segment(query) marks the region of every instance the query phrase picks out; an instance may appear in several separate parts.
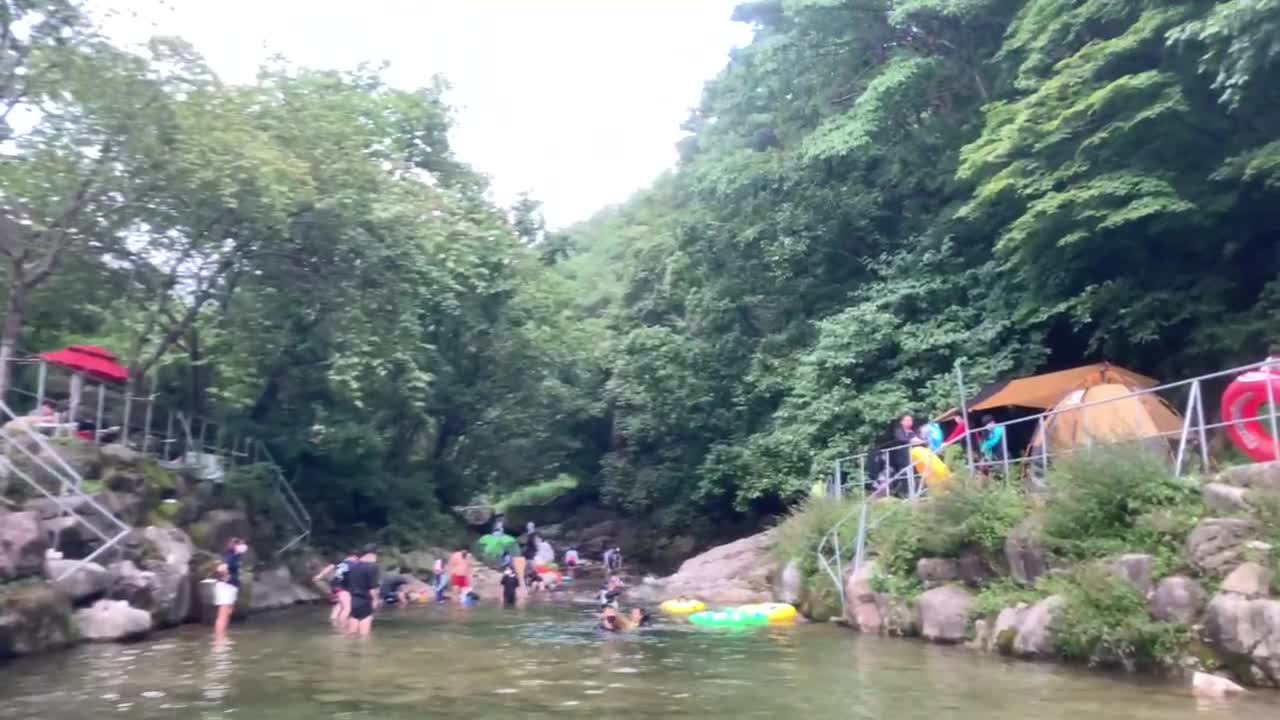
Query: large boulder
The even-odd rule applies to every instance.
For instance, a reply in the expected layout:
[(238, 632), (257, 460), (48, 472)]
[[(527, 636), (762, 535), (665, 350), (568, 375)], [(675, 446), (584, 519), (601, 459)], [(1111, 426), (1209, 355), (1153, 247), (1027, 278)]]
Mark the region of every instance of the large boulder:
[(1024, 603), (1020, 603), (1016, 606), (1002, 609), (995, 619), (990, 636), (990, 644), (985, 649), (1007, 655), (1012, 653), (1014, 641), (1017, 635), (1017, 628), (1024, 614), (1029, 610), (1029, 606)]
[(128, 559), (113, 563), (108, 569), (111, 579), (108, 599), (127, 601), (132, 607), (150, 612), (155, 627), (171, 627), (182, 623), (191, 612), (191, 585), (187, 565), (165, 563), (151, 564), (148, 569), (141, 569)]
[(1205, 505), (1210, 511), (1221, 513), (1230, 513), (1246, 511), (1250, 508), (1248, 497), (1249, 492), (1246, 488), (1218, 483), (1207, 483), (1201, 487), (1202, 498)]
[(80, 637), (96, 642), (134, 640), (142, 638), (150, 632), (153, 625), (150, 613), (131, 607), (126, 601), (108, 600), (99, 600), (89, 607), (76, 611), (72, 617)]
[(255, 573), (251, 607), (253, 611), (273, 610), (320, 600), (324, 597), (314, 588), (295, 581), (287, 567), (280, 566), (273, 568), (259, 570)]
[(1164, 579), (1157, 585), (1151, 597), (1149, 605), (1152, 616), (1159, 620), (1187, 625), (1193, 624), (1203, 611), (1207, 601), (1207, 594), (1200, 584), (1193, 580), (1184, 576), (1172, 576)]
[(985, 586), (1000, 575), (995, 563), (987, 554), (971, 548), (961, 552), (959, 557), (956, 561), (958, 579), (967, 585), (976, 588)]
[(1271, 582), (1271, 572), (1260, 564), (1252, 562), (1247, 562), (1240, 565), (1225, 578), (1220, 588), (1220, 592), (1237, 594), (1250, 599), (1256, 599), (1265, 597), (1269, 594)]
[(12, 512), (0, 511), (0, 583), (39, 574), (43, 566), (46, 548), (45, 535), (41, 532), (38, 514), (33, 512)]
[(1041, 525), (1037, 518), (1032, 517), (1023, 521), (1006, 537), (1005, 552), (1010, 576), (1015, 582), (1026, 585), (1034, 584), (1036, 580), (1048, 572), (1053, 566), (1052, 557), (1044, 546), (1042, 538)]
[(0, 659), (35, 654), (68, 646), (77, 639), (71, 619), (72, 607), (66, 596), (48, 584), (21, 583), (9, 586), (0, 586)]
[(710, 550), (686, 560), (675, 574), (660, 581), (655, 591), (670, 597), (694, 597), (709, 604), (728, 605), (771, 601), (770, 570), (773, 566), (769, 553), (773, 543), (773, 531), (766, 531)]
[(1215, 482), (1228, 485), (1274, 492), (1280, 492), (1280, 460), (1271, 462), (1247, 464), (1230, 468), (1220, 473)]
[(1113, 576), (1129, 584), (1144, 598), (1152, 592), (1155, 557), (1146, 554), (1130, 553), (1104, 559), (1101, 563)]
[(948, 585), (926, 591), (918, 599), (917, 608), (921, 636), (928, 641), (943, 644), (953, 644), (961, 642), (965, 639), (968, 632), (974, 599), (970, 593), (960, 586)]
[(67, 595), (74, 602), (78, 604), (105, 595), (112, 583), (112, 577), (109, 571), (101, 565), (91, 562), (82, 562), (78, 560), (50, 559), (46, 561), (45, 575), (55, 587)]
[(804, 598), (804, 580), (799, 561), (793, 559), (783, 566), (779, 574), (778, 579), (774, 586), (774, 599), (779, 602), (791, 604), (799, 604)]
[(190, 526), (189, 535), (196, 546), (209, 552), (220, 553), (225, 547), (227, 541), (233, 537), (249, 538), (253, 532), (245, 511), (234, 509), (215, 509), (207, 512), (195, 523)]
[(1240, 518), (1215, 518), (1203, 520), (1188, 536), (1184, 550), (1186, 560), (1190, 565), (1203, 574), (1216, 577), (1224, 577), (1243, 561), (1244, 552), (1254, 530), (1253, 524), (1248, 520)]
[(1055, 613), (1059, 612), (1065, 601), (1059, 596), (1054, 595), (1044, 599), (1022, 612), (1018, 617), (1010, 649), (1014, 656), (1031, 659), (1052, 657), (1055, 651), (1054, 638), (1052, 632), (1052, 625)]
[(921, 558), (917, 563), (916, 576), (927, 588), (937, 587), (957, 580), (959, 576), (959, 565), (956, 560), (949, 558)]
[(1221, 656), (1229, 661), (1228, 665), (1237, 669), (1237, 673), (1246, 683), (1280, 688), (1280, 601), (1263, 599), (1251, 599), (1241, 594), (1225, 592), (1216, 596), (1210, 603), (1205, 616), (1204, 631), (1209, 645)]
[(880, 632), (884, 635), (896, 637), (914, 637), (919, 635), (920, 630), (918, 613), (908, 600), (886, 593), (877, 593), (875, 597), (877, 612), (881, 620)]
[(149, 526), (141, 531), (146, 546), (144, 552), (144, 567), (151, 567), (152, 563), (188, 566), (195, 552), (195, 546), (191, 539), (180, 529)]
[(881, 631), (882, 621), (877, 602), (877, 594), (872, 587), (872, 581), (876, 572), (876, 562), (872, 560), (863, 563), (858, 569), (848, 574), (845, 591), (846, 609), (846, 619), (853, 628), (865, 633), (877, 633)]

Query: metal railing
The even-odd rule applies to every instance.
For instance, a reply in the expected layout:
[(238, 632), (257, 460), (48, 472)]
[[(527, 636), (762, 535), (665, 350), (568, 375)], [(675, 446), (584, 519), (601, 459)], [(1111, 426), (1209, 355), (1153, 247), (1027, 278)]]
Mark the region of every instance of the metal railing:
[[(1266, 400), (1254, 415), (1207, 423), (1204, 405), (1205, 386), (1253, 372), (1280, 372), (1280, 360), (1271, 359), (1095, 401), (1075, 403), (983, 428), (973, 428), (968, 422), (962, 381), (959, 407), (965, 419), (966, 432), (954, 440), (965, 448), (966, 462), (971, 475), (998, 475), (1008, 480), (1018, 475), (1037, 487), (1054, 460), (1101, 445), (1140, 442), (1164, 443), (1175, 475), (1180, 476), (1189, 469), (1188, 452), (1199, 448), (1199, 472), (1208, 473), (1213, 465), (1208, 439), (1208, 432), (1247, 422), (1265, 423), (1274, 447), (1280, 449), (1280, 409), (1271, 383), (1266, 382)], [(916, 499), (927, 492), (908, 454), (915, 444), (905, 444), (836, 459), (827, 494), (838, 499), (845, 497), (851, 483), (846, 482), (846, 468), (856, 465), (858, 469), (856, 487), (859, 498), (852, 510), (832, 527), (819, 543), (818, 561), (837, 587), (843, 611), (847, 612), (844, 583), (846, 576), (839, 535), (840, 528), (857, 516), (858, 525), (850, 572), (857, 572), (867, 557), (869, 532), (885, 517), (875, 518), (869, 507), (901, 484), (907, 499)], [(1135, 403), (1134, 424), (1075, 439), (1068, 447), (1051, 448), (1054, 422), (1076, 413), (1082, 425), (1090, 410), (1125, 402)], [(1183, 408), (1181, 428), (1161, 430), (1147, 411), (1143, 401)], [(1003, 429), (997, 455), (976, 459), (973, 442), (998, 427)], [(1009, 451), (1010, 430), (1031, 430), (1033, 452), (1015, 458)], [(876, 457), (880, 469), (874, 478), (868, 475), (868, 461)]]
[(298, 530), (298, 534), (276, 551), (275, 556), (279, 557), (292, 548), (302, 543), (312, 534), (312, 519), (305, 506), (297, 496), (291, 484), (284, 475), (279, 465), (274, 459), (267, 447), (260, 440), (253, 445), (252, 462), (259, 462), (259, 454), (265, 459), (270, 471), (274, 488), (288, 514)]
[[(3, 452), (0, 456), (0, 465), (6, 473), (19, 478), (54, 504), (62, 517), (70, 517), (97, 537), (100, 543), (91, 553), (65, 569), (54, 581), (62, 580), (110, 550), (128, 535), (133, 529), (82, 489), (84, 478), (64, 460), (49, 438), (34, 430), (25, 422), (12, 422), (21, 419), (7, 404), (0, 400), (0, 416), (5, 420), (0, 432)], [(37, 480), (19, 464), (14, 462), (14, 457), (23, 457), (55, 481), (55, 493)], [(116, 533), (110, 534), (82, 512), (85, 505), (96, 512)]]

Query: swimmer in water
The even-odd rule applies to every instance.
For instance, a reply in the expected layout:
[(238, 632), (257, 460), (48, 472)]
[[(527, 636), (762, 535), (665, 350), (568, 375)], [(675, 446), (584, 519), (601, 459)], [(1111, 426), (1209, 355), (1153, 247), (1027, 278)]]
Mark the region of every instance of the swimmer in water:
[(627, 617), (622, 615), (614, 604), (605, 605), (600, 617), (600, 627), (604, 630), (612, 632), (630, 631), (651, 624), (651, 616), (639, 608), (633, 608)]

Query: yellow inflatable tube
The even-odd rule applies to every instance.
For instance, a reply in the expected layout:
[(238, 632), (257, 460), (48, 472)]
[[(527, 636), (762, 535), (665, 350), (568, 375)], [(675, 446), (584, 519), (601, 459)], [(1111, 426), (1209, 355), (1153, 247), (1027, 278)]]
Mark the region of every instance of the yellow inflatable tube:
[(936, 455), (928, 449), (920, 447), (910, 449), (910, 456), (916, 472), (922, 476), (930, 492), (944, 492), (950, 485), (952, 473), (945, 463)]
[(777, 624), (793, 622), (797, 619), (798, 613), (795, 607), (789, 604), (781, 603), (761, 603), (740, 606), (736, 609), (740, 612), (751, 614), (751, 613), (765, 615), (771, 624)]
[(706, 607), (704, 603), (695, 599), (680, 598), (664, 601), (659, 605), (659, 609), (663, 612), (672, 615), (689, 615), (695, 613), (704, 611)]

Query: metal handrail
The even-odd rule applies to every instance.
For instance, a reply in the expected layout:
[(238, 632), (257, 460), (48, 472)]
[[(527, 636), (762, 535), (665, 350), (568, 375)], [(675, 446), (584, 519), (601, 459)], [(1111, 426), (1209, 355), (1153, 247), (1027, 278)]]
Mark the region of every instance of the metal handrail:
[(274, 488), (292, 519), (300, 532), (274, 553), (278, 557), (307, 539), (312, 531), (312, 517), (286, 477), (266, 445), (260, 441), (256, 441), (255, 447), (266, 459), (272, 475)]

